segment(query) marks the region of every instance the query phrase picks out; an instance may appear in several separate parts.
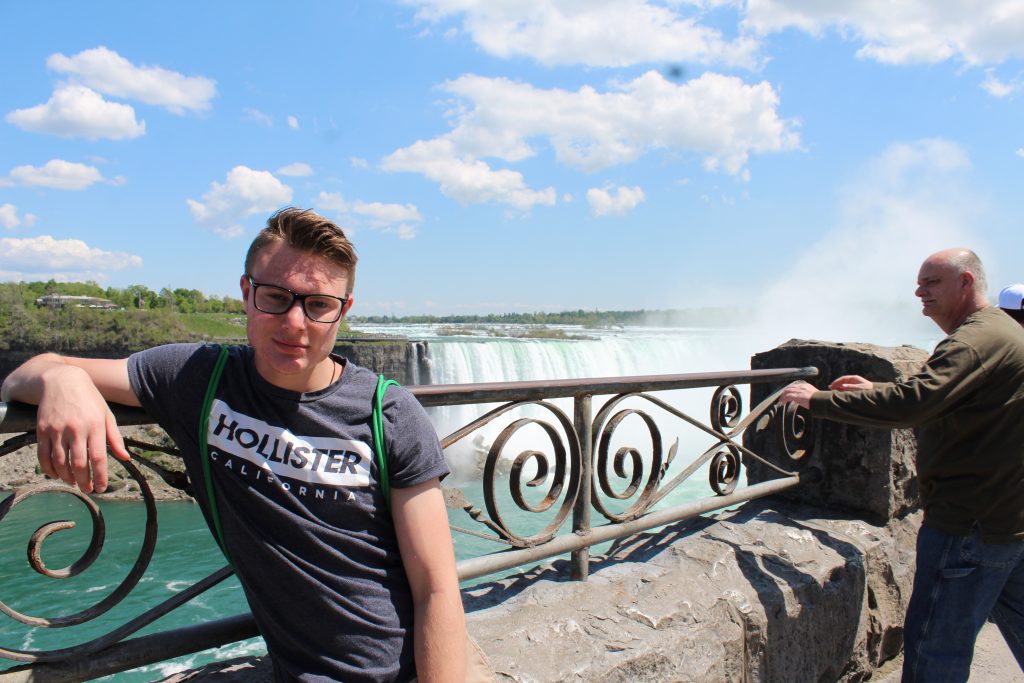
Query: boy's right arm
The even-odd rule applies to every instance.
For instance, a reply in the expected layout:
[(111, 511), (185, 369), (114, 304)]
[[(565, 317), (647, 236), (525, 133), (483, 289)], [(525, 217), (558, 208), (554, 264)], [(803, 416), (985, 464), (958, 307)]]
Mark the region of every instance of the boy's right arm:
[(38, 405), (37, 420), (38, 457), (41, 470), (48, 476), (61, 479), (69, 484), (76, 484), (86, 493), (105, 490), (107, 483), (106, 447), (108, 443), (115, 457), (124, 460), (130, 459), (106, 400), (133, 406), (141, 405), (131, 388), (127, 368), (127, 359), (89, 359), (66, 357), (53, 354), (43, 354), (29, 360), (9, 375), (0, 388), (0, 401), (18, 401)]

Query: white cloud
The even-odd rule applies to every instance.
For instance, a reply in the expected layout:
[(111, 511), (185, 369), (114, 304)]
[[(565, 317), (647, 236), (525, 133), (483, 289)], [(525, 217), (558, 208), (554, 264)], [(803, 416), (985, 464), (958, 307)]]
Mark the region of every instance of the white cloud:
[(297, 117), (291, 115), (287, 116), (287, 122), (288, 126), (294, 130), (298, 130), (300, 126)]
[(614, 188), (592, 188), (587, 191), (586, 196), (592, 214), (598, 217), (612, 215), (623, 215), (634, 208), (646, 199), (643, 189), (638, 186), (632, 187), (620, 187)]
[(521, 210), (527, 210), (536, 204), (553, 205), (556, 200), (556, 193), (553, 187), (538, 191), (527, 188), (519, 171), (493, 170), (484, 162), (468, 154), (459, 154), (451, 140), (446, 138), (439, 138), (428, 141), (419, 141), (408, 147), (398, 150), (382, 161), (382, 168), (391, 171), (407, 171), (420, 173), (429, 179), (438, 182), (442, 193), (464, 204), (495, 202), (507, 204)]
[(913, 294), (918, 267), (926, 256), (944, 248), (964, 246), (986, 254), (985, 238), (975, 229), (985, 208), (971, 192), (965, 174), (971, 167), (965, 150), (957, 144), (940, 138), (893, 144), (876, 157), (841, 192), (840, 212), (834, 226), (822, 230), (822, 237), (806, 249), (784, 272), (773, 276), (756, 306), (760, 316), (755, 328), (778, 333), (776, 338), (762, 343), (773, 345), (792, 337), (868, 341), (886, 344), (902, 343), (938, 332), (922, 315)]
[(405, 224), (403, 224), (394, 229), (400, 239), (405, 240), (410, 240), (415, 238), (418, 232), (418, 227)]
[(244, 231), (238, 221), (245, 217), (259, 213), (270, 213), (291, 202), (293, 189), (282, 183), (269, 171), (257, 171), (241, 165), (235, 167), (228, 173), (224, 185), (213, 180), (210, 190), (203, 195), (203, 203), (190, 199), (186, 200), (192, 215), (199, 224), (226, 238), (238, 237)]
[(425, 219), (414, 204), (399, 204), (375, 202), (368, 202), (360, 200), (349, 202), (339, 193), (320, 192), (314, 203), (317, 208), (336, 212), (345, 216), (350, 221), (356, 221), (364, 223), (375, 229), (396, 233), (402, 239), (413, 239), (417, 233), (417, 224)]
[(314, 203), (316, 207), (325, 210), (329, 210), (343, 213), (349, 211), (349, 206), (340, 193), (336, 193), (320, 192)]
[(1019, 148), (1015, 151), (1016, 155), (1021, 157), (1024, 158), (1024, 147), (1020, 148)]
[(82, 190), (93, 184), (106, 180), (97, 168), (84, 164), (57, 159), (53, 159), (40, 168), (27, 165), (17, 166), (11, 170), (8, 177), (13, 183), (21, 185), (46, 187), (65, 190)]
[(971, 2), (936, 2), (932, 0), (835, 0), (828, 2), (808, 2), (804, 0), (748, 0), (743, 28), (762, 34), (794, 27), (818, 35), (832, 28), (863, 44), (856, 54), (860, 57), (890, 64), (935, 63), (956, 58), (971, 66), (999, 63), (1012, 58), (1024, 56), (1024, 44), (1019, 37), (1024, 34), (1024, 4), (1002, 0), (975, 0)]
[(18, 217), (16, 207), (12, 204), (7, 203), (0, 205), (0, 226), (8, 229), (12, 229), (21, 225), (22, 220)]
[(44, 277), (54, 271), (60, 271), (66, 274), (82, 273), (94, 271), (117, 270), (142, 267), (143, 263), (141, 257), (121, 252), (111, 252), (91, 247), (81, 240), (71, 239), (56, 239), (48, 235), (29, 238), (0, 238), (0, 269), (16, 269)]
[(368, 219), (371, 224), (381, 227), (413, 222), (420, 222), (424, 219), (414, 204), (391, 204), (375, 202), (354, 201), (351, 207), (352, 212)]
[[(527, 2), (496, 2), (492, 0), (405, 0), (408, 4), (418, 7), (418, 18), (434, 22), (449, 18), (461, 18), (462, 29), (485, 51), (500, 58), (527, 57), (549, 66), (571, 64), (616, 67), (655, 62), (684, 62), (752, 67), (759, 63), (758, 42), (747, 35), (728, 40), (721, 32), (698, 21), (709, 7), (694, 7), (702, 3), (670, 3), (666, 6), (643, 0), (537, 0)], [(684, 16), (680, 11), (687, 8), (692, 16)]]
[(135, 138), (145, 134), (145, 122), (136, 121), (134, 109), (128, 105), (106, 101), (95, 91), (80, 85), (62, 84), (56, 88), (47, 103), (26, 109), (15, 110), (7, 114), (5, 120), (24, 130), (66, 137), (82, 137), (90, 139), (106, 138), (115, 140)]
[(359, 168), (364, 169), (368, 167), (368, 161), (364, 158), (354, 156), (350, 158), (350, 165), (354, 168)]
[(1001, 98), (1009, 96), (1020, 90), (1022, 86), (1020, 79), (1014, 79), (1008, 82), (1000, 80), (995, 74), (993, 69), (986, 69), (985, 73), (986, 75), (981, 87), (989, 94), (994, 97)]
[(296, 162), (282, 167), (277, 170), (278, 175), (297, 177), (304, 177), (313, 175), (314, 171), (310, 165), (302, 162)]
[(273, 127), (273, 118), (261, 111), (256, 109), (247, 107), (243, 109), (243, 112), (246, 120), (253, 121), (267, 127)]
[(210, 108), (210, 101), (216, 93), (215, 81), (201, 76), (185, 76), (177, 72), (154, 66), (136, 66), (112, 50), (102, 46), (85, 50), (71, 57), (59, 53), (50, 56), (46, 64), (51, 70), (66, 74), (92, 89), (114, 97), (138, 100), (148, 104), (164, 107), (174, 113), (181, 114), (186, 110), (203, 111)]
[(554, 204), (555, 189), (531, 190), (518, 171), (494, 170), (484, 159), (493, 158), (514, 164), (537, 154), (537, 141), (549, 143), (559, 162), (588, 172), (633, 161), (651, 150), (675, 150), (702, 155), (705, 168), (746, 178), (745, 166), (750, 155), (798, 149), (797, 122), (777, 116), (778, 97), (768, 82), (749, 85), (738, 78), (711, 73), (681, 84), (671, 82), (653, 70), (629, 82), (612, 84), (605, 93), (588, 86), (575, 91), (544, 89), (506, 79), (466, 75), (442, 86), (460, 99), (448, 113), (454, 120), (451, 132), (431, 140), (422, 140), (392, 153), (381, 163), (384, 170), (417, 172), (441, 184), (442, 193), (464, 203), (501, 202), (525, 210), (535, 204)]

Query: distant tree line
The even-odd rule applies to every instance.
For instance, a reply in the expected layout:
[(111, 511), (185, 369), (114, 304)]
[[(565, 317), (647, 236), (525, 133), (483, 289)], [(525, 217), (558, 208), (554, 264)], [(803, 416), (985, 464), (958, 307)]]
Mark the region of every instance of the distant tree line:
[[(143, 285), (133, 285), (123, 289), (101, 287), (94, 282), (78, 283), (61, 283), (51, 280), (47, 282), (0, 283), (0, 350), (72, 352), (99, 349), (132, 351), (171, 341), (190, 341), (204, 336), (189, 330), (181, 314), (224, 313), (244, 315), (244, 303), (229, 297), (208, 297), (198, 290), (165, 288), (156, 293)], [(71, 304), (63, 306), (37, 306), (35, 300), (47, 294), (96, 297), (110, 300), (119, 310), (100, 310)]]

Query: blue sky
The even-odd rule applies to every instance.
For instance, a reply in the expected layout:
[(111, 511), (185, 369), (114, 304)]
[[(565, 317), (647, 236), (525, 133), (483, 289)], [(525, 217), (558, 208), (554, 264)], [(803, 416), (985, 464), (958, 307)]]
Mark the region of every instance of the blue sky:
[(925, 255), (953, 244), (974, 247), (988, 265), (992, 291), (1024, 278), (1021, 177), (1024, 170), (1024, 0), (937, 4), (929, 0), (741, 1), (546, 0), (401, 0), (373, 2), (266, 2), (84, 3), (80, 2), (0, 3), (0, 85), (0, 280), (92, 280), (111, 286), (183, 287), (236, 296), (245, 247), (270, 213), (286, 204), (315, 208), (348, 229), (361, 256), (353, 314), (392, 314), (752, 306), (766, 311), (825, 310), (844, 320), (875, 302), (910, 306), (917, 267)]

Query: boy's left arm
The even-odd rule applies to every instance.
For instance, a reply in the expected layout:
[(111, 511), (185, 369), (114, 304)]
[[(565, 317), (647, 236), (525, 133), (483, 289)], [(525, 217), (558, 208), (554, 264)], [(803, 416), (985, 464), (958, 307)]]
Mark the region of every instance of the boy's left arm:
[(392, 511), (403, 564), (411, 586), (415, 608), (414, 645), (418, 680), (422, 683), (464, 681), (465, 673), (467, 636), (450, 531), (443, 496), (438, 479), (434, 478), (416, 486), (392, 489)]

